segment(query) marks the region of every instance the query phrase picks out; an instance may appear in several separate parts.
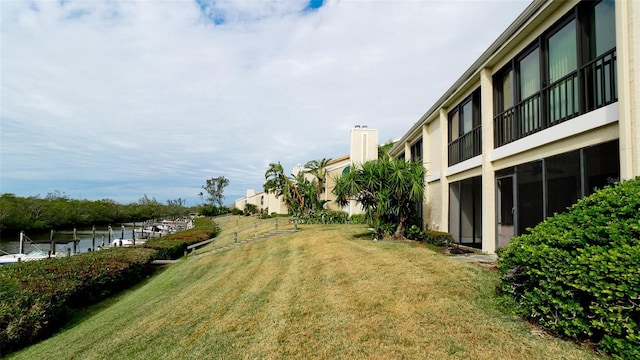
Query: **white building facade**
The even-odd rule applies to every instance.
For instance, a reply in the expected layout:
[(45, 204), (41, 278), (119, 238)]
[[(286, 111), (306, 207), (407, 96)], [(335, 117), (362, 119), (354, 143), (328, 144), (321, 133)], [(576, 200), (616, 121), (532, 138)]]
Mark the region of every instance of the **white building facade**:
[(426, 197), (420, 209), (424, 228), (452, 232), (456, 241), (491, 253), (553, 214), (564, 210), (579, 199), (608, 184), (640, 175), (640, 93), (640, 33), (640, 1), (556, 1), (546, 0), (533, 2), (392, 148), (391, 156), (408, 159), (421, 159), (426, 169)]

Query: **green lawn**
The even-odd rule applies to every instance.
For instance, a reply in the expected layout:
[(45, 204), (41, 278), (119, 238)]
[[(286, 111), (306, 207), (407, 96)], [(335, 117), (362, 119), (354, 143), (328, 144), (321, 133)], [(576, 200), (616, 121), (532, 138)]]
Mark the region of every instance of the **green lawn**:
[(178, 262), (136, 288), (89, 309), (70, 326), (52, 338), (12, 355), (11, 359), (306, 359), (348, 359), (359, 358), (382, 359), (590, 359), (597, 357), (587, 349), (540, 334), (512, 316), (493, 294), (498, 275), (475, 266), (456, 262), (426, 248), (403, 242), (371, 241), (365, 225), (317, 226), (304, 225), (299, 233), (279, 235), (256, 241), (225, 251), (205, 255)]

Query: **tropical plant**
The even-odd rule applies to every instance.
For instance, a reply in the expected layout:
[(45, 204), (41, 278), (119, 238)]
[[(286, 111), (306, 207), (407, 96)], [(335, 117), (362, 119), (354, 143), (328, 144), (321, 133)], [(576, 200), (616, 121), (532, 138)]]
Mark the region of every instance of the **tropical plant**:
[(404, 236), (412, 214), (415, 210), (416, 203), (420, 202), (424, 195), (424, 178), (425, 170), (421, 163), (416, 161), (407, 162), (403, 160), (383, 158), (378, 160), (353, 165), (345, 174), (336, 178), (336, 182), (333, 192), (336, 196), (337, 203), (342, 206), (346, 205), (349, 201), (354, 200), (362, 205), (370, 225), (376, 229), (377, 236), (381, 238), (393, 231), (393, 237), (398, 238)]
[(283, 166), (279, 163), (270, 163), (268, 169), (265, 173), (265, 179), (266, 181), (263, 187), (265, 192), (273, 193), (277, 197), (281, 197), (290, 211), (295, 213), (297, 209), (304, 207), (304, 200), (297, 188), (293, 180), (287, 176), (284, 172)]
[(258, 209), (257, 205), (249, 203), (247, 203), (246, 205), (245, 203), (244, 214), (246, 215), (258, 214)]
[(298, 208), (299, 212), (305, 212), (313, 210), (319, 210), (324, 208), (324, 205), (327, 201), (320, 198), (323, 191), (323, 187), (318, 186), (318, 181), (315, 179), (309, 179), (307, 172), (303, 171), (297, 174), (294, 178), (294, 184), (303, 199), (303, 203)]
[(387, 159), (387, 161), (390, 157), (389, 152), (395, 143), (391, 140), (390, 139), (387, 143), (378, 146), (378, 159)]
[(310, 174), (314, 176), (316, 180), (316, 184), (318, 191), (318, 195), (324, 193), (324, 188), (326, 181), (326, 174), (325, 169), (327, 164), (331, 159), (323, 158), (319, 160), (313, 160), (309, 161), (305, 164), (305, 168), (304, 173)]

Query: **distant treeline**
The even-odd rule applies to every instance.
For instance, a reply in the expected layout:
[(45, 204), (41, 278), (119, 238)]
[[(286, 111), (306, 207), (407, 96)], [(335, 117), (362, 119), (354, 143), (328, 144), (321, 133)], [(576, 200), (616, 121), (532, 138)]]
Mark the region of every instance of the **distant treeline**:
[(182, 199), (170, 200), (165, 204), (159, 202), (154, 198), (150, 198), (146, 195), (136, 203), (120, 204), (110, 199), (105, 199), (96, 201), (71, 199), (63, 193), (57, 192), (42, 196), (20, 197), (7, 193), (0, 195), (0, 231), (7, 230), (41, 230), (88, 226), (102, 224), (116, 224), (124, 222), (163, 218), (170, 218), (188, 215), (190, 213), (202, 210), (198, 207), (185, 207), (186, 201)]

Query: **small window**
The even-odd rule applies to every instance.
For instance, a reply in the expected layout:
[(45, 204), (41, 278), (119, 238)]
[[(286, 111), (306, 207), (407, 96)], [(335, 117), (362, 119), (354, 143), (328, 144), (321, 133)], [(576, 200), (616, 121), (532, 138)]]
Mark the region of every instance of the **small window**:
[(520, 100), (523, 100), (539, 92), (540, 88), (540, 70), (539, 49), (536, 48), (519, 61), (520, 75)]
[(594, 6), (594, 8), (590, 15), (589, 24), (590, 22), (590, 32), (589, 36), (590, 42), (590, 59), (594, 59), (602, 55), (612, 49), (616, 47), (615, 16), (615, 5), (613, 0), (604, 0)]
[(419, 161), (423, 159), (423, 153), (422, 149), (423, 147), (423, 143), (422, 139), (420, 139), (411, 145), (411, 160), (417, 160)]

